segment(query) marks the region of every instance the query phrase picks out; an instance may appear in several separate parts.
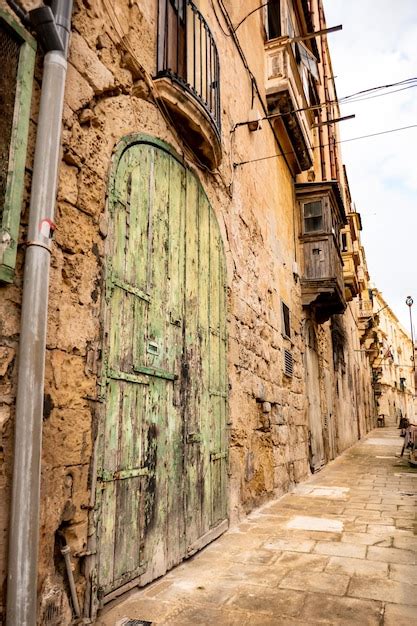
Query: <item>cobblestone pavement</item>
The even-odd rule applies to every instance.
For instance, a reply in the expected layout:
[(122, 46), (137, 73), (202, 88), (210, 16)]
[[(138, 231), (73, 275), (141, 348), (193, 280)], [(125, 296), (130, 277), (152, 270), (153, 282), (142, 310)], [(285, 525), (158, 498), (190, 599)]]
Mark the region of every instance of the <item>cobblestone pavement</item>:
[(407, 458), (398, 458), (403, 442), (395, 428), (377, 429), (293, 492), (258, 509), (199, 554), (143, 590), (134, 592), (120, 603), (103, 612), (96, 623), (102, 626), (117, 626), (141, 619), (157, 624), (182, 625), (224, 625), (243, 624), (304, 626), (313, 624), (410, 626), (417, 623), (417, 472), (408, 466)]

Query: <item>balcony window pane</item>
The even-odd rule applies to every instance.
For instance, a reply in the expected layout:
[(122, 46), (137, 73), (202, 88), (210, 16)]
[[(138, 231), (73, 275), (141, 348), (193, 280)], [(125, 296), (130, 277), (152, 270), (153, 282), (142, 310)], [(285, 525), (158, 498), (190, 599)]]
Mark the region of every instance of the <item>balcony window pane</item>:
[(307, 47), (303, 43), (299, 42), (297, 45), (298, 53), (300, 61), (313, 76), (318, 82), (319, 76), (317, 60)]
[(273, 39), (281, 36), (281, 28), (280, 5), (280, 0), (276, 0), (269, 3), (267, 7), (267, 33), (268, 39)]
[(167, 34), (165, 44), (166, 66), (169, 71), (173, 72), (179, 77), (186, 79), (186, 65), (185, 24), (185, 0), (169, 0), (167, 7), (167, 22), (165, 28)]
[(170, 2), (176, 12), (179, 16), (181, 20), (184, 20), (185, 10), (185, 0), (170, 0)]
[(216, 127), (220, 130), (220, 108), (219, 57), (213, 36), (205, 19), (192, 0), (159, 0), (158, 37), (158, 78), (168, 77), (200, 102), (214, 120)]
[(322, 203), (319, 199), (319, 201), (309, 202), (304, 204), (304, 229), (306, 233), (318, 231), (323, 230), (323, 220)]

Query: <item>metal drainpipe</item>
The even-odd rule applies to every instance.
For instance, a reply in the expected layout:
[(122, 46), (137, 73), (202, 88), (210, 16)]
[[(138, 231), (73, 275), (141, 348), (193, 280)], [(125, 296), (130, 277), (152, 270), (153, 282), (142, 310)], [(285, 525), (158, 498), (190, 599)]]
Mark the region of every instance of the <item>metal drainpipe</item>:
[(22, 23), (25, 27), (29, 27), (30, 26), (30, 22), (28, 18), (28, 14), (26, 12), (15, 0), (6, 0), (6, 1), (8, 5), (17, 16), (18, 16)]
[(75, 615), (78, 619), (80, 616), (80, 610), (78, 598), (72, 570), (71, 559), (71, 551), (69, 546), (66, 543), (65, 546), (61, 548), (61, 553), (64, 557), (66, 569), (67, 573), (68, 581), (70, 588), (72, 602)]
[(45, 55), (41, 97), (33, 170), (27, 248), (25, 260), (16, 409), (13, 481), (10, 522), (6, 626), (35, 626), (37, 621), (37, 574), (40, 496), (40, 473), (45, 359), (50, 257), (50, 238), (53, 228), (58, 169), (60, 155), (62, 116), (67, 65), (66, 60), (73, 0), (54, 0), (49, 3), (56, 17), (58, 30), (66, 52), (51, 51)]

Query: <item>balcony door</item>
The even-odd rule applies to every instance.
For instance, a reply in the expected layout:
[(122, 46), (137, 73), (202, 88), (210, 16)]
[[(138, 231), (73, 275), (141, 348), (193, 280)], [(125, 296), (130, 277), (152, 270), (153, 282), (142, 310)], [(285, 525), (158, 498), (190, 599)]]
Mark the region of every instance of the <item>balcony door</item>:
[(166, 71), (181, 78), (186, 82), (187, 76), (187, 57), (186, 34), (187, 0), (159, 0), (159, 32), (160, 34), (158, 44), (158, 72), (162, 71)]
[(268, 4), (264, 6), (264, 16), (266, 35), (267, 40), (271, 40), (279, 37), (282, 35), (281, 18), (281, 0), (271, 0)]
[(100, 431), (97, 471), (97, 564), (98, 594), (103, 604), (133, 586), (144, 584), (156, 578), (215, 538), (227, 528), (227, 451), (226, 428), (227, 396), (226, 351), (226, 278), (222, 241), (217, 222), (206, 195), (194, 174), (180, 162), (165, 144), (144, 139), (127, 147), (121, 155), (109, 193), (110, 228), (107, 266), (103, 390), (104, 408)]

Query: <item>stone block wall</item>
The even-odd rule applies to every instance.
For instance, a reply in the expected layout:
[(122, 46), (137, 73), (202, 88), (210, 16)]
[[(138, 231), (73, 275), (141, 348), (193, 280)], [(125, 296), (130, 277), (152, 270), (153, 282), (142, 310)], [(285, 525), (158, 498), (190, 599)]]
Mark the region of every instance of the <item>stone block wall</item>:
[[(86, 588), (84, 552), (87, 546), (94, 445), (98, 428), (102, 332), (103, 274), (107, 232), (106, 193), (113, 152), (120, 138), (130, 133), (146, 133), (170, 143), (196, 172), (212, 204), (222, 233), (228, 268), (228, 292), (230, 467), (229, 509), (232, 523), (261, 502), (283, 493), (308, 476), (308, 430), (303, 363), (303, 327), (305, 315), (301, 308), (300, 287), (292, 271), (298, 252), (292, 178), (282, 157), (233, 168), (231, 163), (273, 154), (278, 150), (270, 126), (266, 123), (254, 134), (245, 127), (230, 131), (261, 105), (253, 100), (252, 81), (231, 38), (225, 37), (208, 3), (202, 3), (223, 62), (221, 87), (223, 160), (218, 172), (210, 173), (191, 160), (177, 130), (169, 123), (154, 98), (148, 77), (156, 75), (156, 1), (75, 1), (63, 122), (62, 151), (51, 267), (43, 424), (42, 499), (39, 567), (40, 623), (44, 623), (53, 606), (61, 607), (62, 624), (68, 623), (69, 608), (65, 575), (59, 551), (59, 533), (63, 532), (74, 554), (74, 574), (81, 601)], [(4, 590), (7, 564), (7, 527), (13, 448), (13, 423), (20, 324), (20, 305), (25, 233), (41, 72), (41, 55), (33, 97), (32, 129), (27, 168), (27, 191), (24, 204), (16, 282), (12, 285), (0, 285), (0, 503), (0, 580)], [(257, 57), (256, 78), (263, 89), (263, 35), (258, 18), (245, 32), (251, 39), (251, 54)], [(329, 328), (319, 329), (323, 371), (331, 362), (331, 339)], [(281, 301), (291, 309), (292, 340), (282, 337)], [(283, 349), (290, 349), (294, 359), (293, 378), (283, 375)], [(355, 433), (341, 425), (338, 452), (354, 441)], [(331, 402), (323, 381), (321, 391), (323, 406)], [(347, 397), (343, 411), (347, 416), (352, 399)]]

